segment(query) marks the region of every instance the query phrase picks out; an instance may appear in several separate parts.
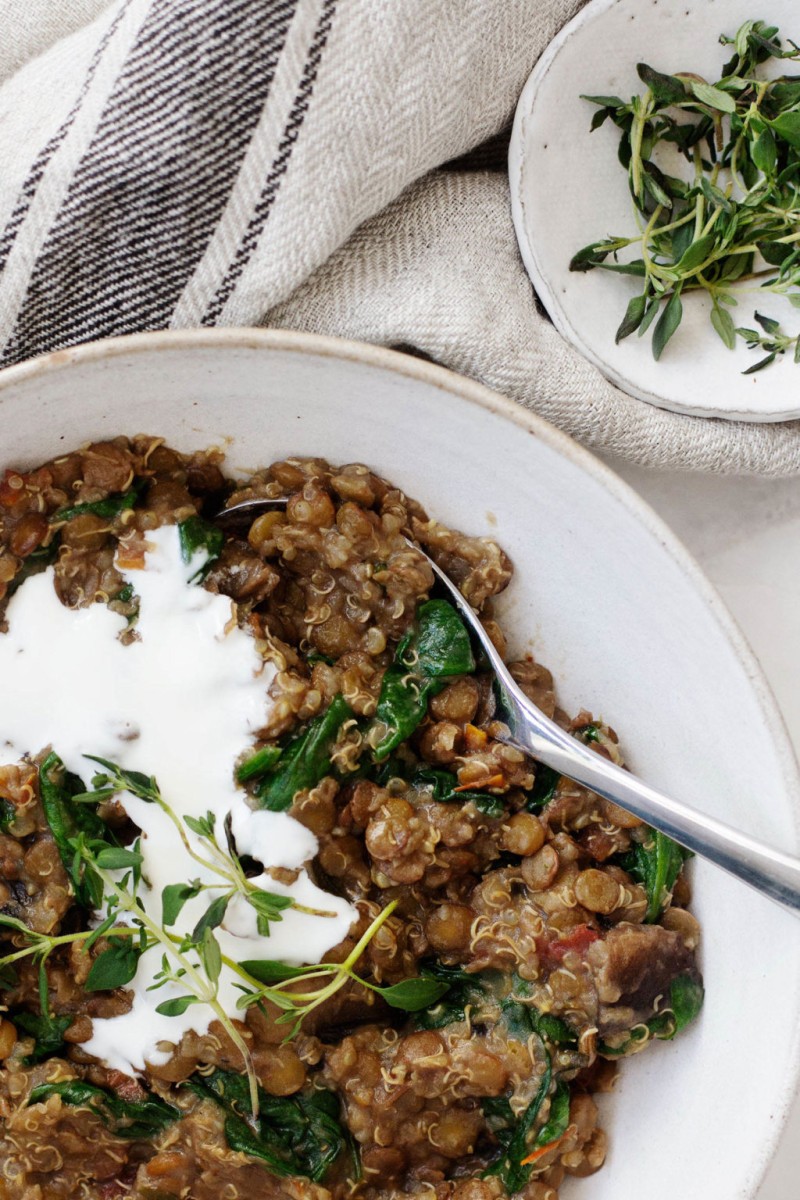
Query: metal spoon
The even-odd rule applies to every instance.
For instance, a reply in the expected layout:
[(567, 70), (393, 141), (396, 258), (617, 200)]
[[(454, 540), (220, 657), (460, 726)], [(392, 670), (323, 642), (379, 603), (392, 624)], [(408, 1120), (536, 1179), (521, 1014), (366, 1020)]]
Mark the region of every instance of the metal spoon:
[[(419, 546), (409, 540), (409, 544), (428, 561), (437, 580), (448, 593), (481, 648), (494, 673), (500, 718), (508, 730), (498, 739), (521, 750), (552, 769), (622, 807), (691, 850), (714, 863), (773, 900), (793, 910), (800, 910), (800, 860), (766, 845), (725, 824), (667, 796), (589, 748), (549, 719), (523, 692), (509, 672), (473, 609), (453, 582)], [(220, 523), (235, 525), (262, 512), (286, 506), (286, 498), (246, 500), (221, 511), (215, 519)]]

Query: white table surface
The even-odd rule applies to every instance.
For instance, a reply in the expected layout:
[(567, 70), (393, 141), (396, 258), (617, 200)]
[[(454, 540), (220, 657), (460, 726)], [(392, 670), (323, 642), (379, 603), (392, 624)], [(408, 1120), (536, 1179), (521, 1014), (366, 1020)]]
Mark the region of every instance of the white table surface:
[[(777, 699), (796, 749), (800, 755), (800, 480), (779, 481), (714, 477), (680, 473), (646, 471), (610, 459), (608, 464), (642, 495), (682, 540), (716, 586), (760, 660)], [(800, 1194), (800, 1103), (797, 1099), (774, 1161), (756, 1200), (796, 1200)]]

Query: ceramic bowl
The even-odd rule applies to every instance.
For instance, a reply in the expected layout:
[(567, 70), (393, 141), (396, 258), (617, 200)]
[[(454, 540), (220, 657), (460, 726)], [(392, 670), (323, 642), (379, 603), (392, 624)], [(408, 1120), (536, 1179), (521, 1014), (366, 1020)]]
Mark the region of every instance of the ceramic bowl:
[[(570, 259), (581, 247), (610, 235), (630, 236), (637, 230), (626, 175), (617, 160), (618, 131), (610, 121), (592, 134), (589, 125), (596, 108), (580, 98), (580, 93), (629, 97), (644, 91), (635, 66), (643, 60), (666, 74), (685, 69), (714, 80), (731, 51), (718, 43), (720, 32), (732, 35), (747, 18), (762, 17), (779, 26), (782, 35), (800, 40), (797, 0), (772, 0), (764, 12), (747, 0), (591, 0), (551, 43), (535, 67), (518, 103), (509, 157), (512, 212), (522, 257), (540, 299), (561, 334), (621, 389), (650, 403), (679, 412), (749, 421), (774, 421), (800, 417), (799, 372), (789, 353), (760, 374), (743, 375), (764, 353), (749, 351), (740, 339), (734, 352), (727, 349), (711, 327), (707, 296), (695, 293), (685, 296), (683, 321), (658, 363), (653, 359), (650, 336), (630, 336), (615, 346), (615, 334), (629, 300), (641, 290), (641, 281), (596, 269), (586, 274), (569, 272)], [(800, 329), (800, 315), (785, 298), (740, 293), (734, 323), (752, 327), (755, 308), (780, 322), (788, 333)], [(684, 171), (676, 159), (673, 174)], [(782, 65), (791, 75), (792, 63)]]
[[(498, 538), (516, 563), (517, 575), (498, 608), (519, 652), (531, 651), (555, 671), (560, 701), (569, 710), (584, 704), (619, 730), (632, 767), (653, 783), (785, 848), (797, 847), (797, 770), (788, 741), (756, 664), (711, 587), (672, 535), (626, 485), (563, 435), (519, 407), (438, 367), (373, 347), (283, 332), (214, 330), (141, 335), (57, 352), (0, 374), (4, 464), (32, 465), (74, 445), (123, 433), (153, 432), (183, 451), (217, 444), (225, 448), (229, 468), (247, 471), (290, 453), (323, 454), (334, 461), (363, 460), (398, 483), (447, 524)], [(753, 1196), (771, 1153), (798, 1078), (798, 1012), (800, 1008), (800, 947), (795, 920), (720, 872), (698, 860), (693, 865), (696, 911), (705, 928), (702, 959), (708, 998), (700, 1021), (677, 1042), (659, 1045), (625, 1064), (617, 1092), (599, 1099), (611, 1146), (607, 1165), (598, 1175), (565, 1184), (561, 1200), (615, 1200), (647, 1194), (648, 1200), (730, 1200)]]

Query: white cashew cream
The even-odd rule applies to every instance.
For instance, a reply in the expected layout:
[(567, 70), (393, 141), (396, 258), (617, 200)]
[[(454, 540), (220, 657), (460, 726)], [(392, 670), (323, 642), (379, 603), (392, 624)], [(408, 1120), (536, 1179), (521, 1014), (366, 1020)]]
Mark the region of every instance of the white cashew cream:
[[(317, 852), (316, 837), (288, 814), (252, 810), (247, 793), (234, 782), (234, 767), (267, 719), (271, 703), (267, 691), (276, 669), (262, 661), (251, 635), (237, 626), (230, 598), (210, 593), (191, 579), (206, 560), (202, 550), (183, 563), (177, 527), (167, 526), (149, 533), (144, 568), (120, 570), (139, 598), (138, 639), (125, 646), (119, 639), (127, 621), (100, 602), (74, 611), (63, 606), (56, 595), (52, 568), (25, 581), (7, 606), (8, 632), (0, 637), (0, 764), (10, 764), (50, 746), (87, 786), (98, 767), (83, 757), (89, 753), (155, 777), (163, 797), (180, 818), (214, 812), (220, 843), (224, 846), (224, 821), (228, 818), (239, 855), (249, 855), (265, 867), (300, 869), (296, 881), (286, 886), (263, 874), (252, 882), (270, 892), (290, 895), (301, 904), (333, 915), (315, 916), (288, 907), (265, 938), (257, 932), (255, 910), (237, 897), (217, 932), (222, 954), (237, 962), (252, 959), (280, 960), (294, 965), (315, 962), (345, 937), (357, 914), (349, 903), (316, 887), (303, 867)], [(156, 1006), (187, 991), (177, 983), (148, 991), (161, 965), (161, 946), (144, 953), (132, 982), (133, 1006), (127, 1014), (93, 1021), (93, 1037), (82, 1047), (112, 1068), (131, 1074), (167, 1062), (184, 1032), (206, 1033), (215, 1016), (209, 1004), (191, 1004), (180, 1017), (157, 1014)], [(190, 856), (167, 815), (155, 805), (123, 792), (120, 798), (129, 816), (141, 830), (142, 878), (139, 892), (146, 914), (160, 925), (163, 887), (171, 883), (219, 879)], [(186, 903), (173, 929), (178, 935), (190, 932), (214, 898), (226, 890), (207, 890)], [(217, 998), (229, 1016), (242, 1018), (236, 974), (224, 965)]]

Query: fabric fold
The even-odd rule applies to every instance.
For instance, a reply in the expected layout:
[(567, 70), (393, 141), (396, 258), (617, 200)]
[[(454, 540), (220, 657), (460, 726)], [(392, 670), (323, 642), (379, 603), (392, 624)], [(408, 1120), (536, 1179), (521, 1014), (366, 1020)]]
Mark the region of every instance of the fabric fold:
[(310, 330), (414, 349), (529, 406), (589, 446), (650, 466), (772, 475), (800, 473), (800, 422), (760, 426), (684, 416), (656, 409), (621, 393), (564, 343), (539, 308), (516, 247), (505, 172), (440, 168), (506, 129), (527, 74), (555, 31), (581, 7), (580, 0), (195, 0), (85, 0), (59, 18), (53, 5), (0, 0), (0, 16), (16, 49), (0, 55), (0, 76), (32, 55), (0, 88), (0, 366), (91, 339), (155, 328), (261, 324)]

